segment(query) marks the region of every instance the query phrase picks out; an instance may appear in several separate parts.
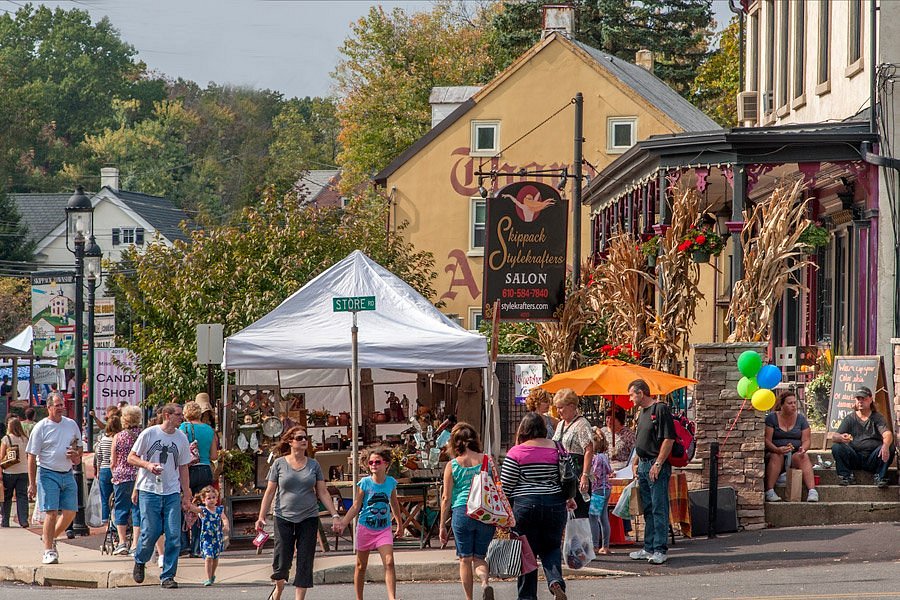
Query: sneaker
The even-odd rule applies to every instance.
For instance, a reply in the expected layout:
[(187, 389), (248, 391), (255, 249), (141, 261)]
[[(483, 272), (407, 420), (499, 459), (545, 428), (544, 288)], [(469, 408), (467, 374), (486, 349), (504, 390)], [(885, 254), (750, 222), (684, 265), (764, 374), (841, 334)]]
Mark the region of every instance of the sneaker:
[(773, 489), (768, 489), (765, 494), (765, 502), (779, 502), (782, 500)]
[(649, 563), (658, 565), (666, 562), (668, 558), (666, 554), (659, 552), (654, 552), (648, 560)]
[(652, 554), (643, 549), (636, 551), (630, 553), (629, 556), (632, 560), (646, 560), (650, 558)]
[(210, 579), (208, 579), (202, 582), (202, 584), (203, 586), (207, 587), (212, 585), (213, 583), (214, 582)]
[(133, 569), (133, 580), (139, 584), (144, 582), (145, 576), (145, 564), (135, 562)]
[(46, 550), (43, 555), (42, 564), (58, 564), (58, 555), (56, 551), (51, 549), (52, 550)]
[(818, 493), (816, 489), (810, 489), (808, 492), (807, 502), (817, 502), (819, 501), (819, 497)]
[(554, 600), (567, 600), (567, 596), (560, 583), (558, 582), (553, 582), (549, 587), (550, 591), (554, 598)]
[(160, 587), (166, 589), (176, 589), (179, 587), (177, 582), (173, 579), (166, 579), (160, 582)]
[(482, 600), (494, 600), (495, 597), (493, 588), (489, 585), (482, 588)]
[(777, 479), (775, 484), (781, 486), (786, 485), (786, 473), (781, 473)]
[(118, 544), (114, 549), (112, 553), (114, 555), (120, 556), (124, 556), (129, 554), (129, 548), (124, 544)]
[(157, 563), (159, 568), (162, 569), (164, 566), (164, 556), (162, 555), (161, 554), (158, 558)]
[(855, 483), (855, 479), (853, 475), (848, 475), (850, 476), (840, 476), (839, 479), (839, 484), (842, 486), (846, 486)]
[(879, 488), (884, 488), (888, 487), (888, 482), (887, 480), (876, 475), (874, 478), (874, 484)]

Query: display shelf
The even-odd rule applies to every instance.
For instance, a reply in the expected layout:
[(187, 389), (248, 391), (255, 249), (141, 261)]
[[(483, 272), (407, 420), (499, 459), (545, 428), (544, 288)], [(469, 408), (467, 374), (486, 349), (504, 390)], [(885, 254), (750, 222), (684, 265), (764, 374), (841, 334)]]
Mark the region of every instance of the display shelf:
[(227, 515), (231, 523), (231, 540), (251, 540), (255, 537), (255, 533), (251, 534), (246, 532), (250, 529), (255, 528), (255, 523), (258, 517), (263, 495), (246, 495), (242, 496), (226, 496), (225, 501)]

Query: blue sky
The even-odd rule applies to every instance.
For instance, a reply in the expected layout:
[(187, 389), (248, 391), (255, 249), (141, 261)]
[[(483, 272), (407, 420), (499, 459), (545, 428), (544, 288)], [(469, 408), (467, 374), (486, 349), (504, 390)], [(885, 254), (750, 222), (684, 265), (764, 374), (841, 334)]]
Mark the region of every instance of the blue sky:
[[(181, 77), (192, 80), (203, 86), (210, 82), (235, 84), (277, 90), (288, 96), (322, 96), (331, 93), (330, 75), (339, 59), (338, 49), (349, 33), (351, 23), (368, 12), (371, 5), (380, 4), (387, 9), (399, 7), (410, 12), (427, 9), (433, 4), (428, 0), (401, 0), (376, 2), (357, 0), (59, 0), (34, 3), (87, 10), (95, 20), (108, 16), (123, 38), (137, 49), (139, 57), (152, 69), (173, 77)], [(721, 24), (730, 18), (726, 0), (714, 0), (714, 9)], [(0, 0), (0, 10), (16, 11), (26, 0)]]

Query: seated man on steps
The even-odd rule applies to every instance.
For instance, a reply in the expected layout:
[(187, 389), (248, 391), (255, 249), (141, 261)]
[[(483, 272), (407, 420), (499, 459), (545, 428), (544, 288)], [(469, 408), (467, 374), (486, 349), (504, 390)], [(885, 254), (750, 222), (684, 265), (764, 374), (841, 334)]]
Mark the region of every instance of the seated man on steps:
[(881, 488), (888, 486), (886, 478), (887, 471), (894, 457), (893, 435), (884, 417), (875, 410), (871, 389), (861, 386), (854, 391), (856, 402), (856, 410), (844, 417), (837, 431), (831, 435), (833, 444), (831, 450), (841, 485), (848, 485), (856, 482), (852, 470), (864, 470), (874, 473), (874, 483)]

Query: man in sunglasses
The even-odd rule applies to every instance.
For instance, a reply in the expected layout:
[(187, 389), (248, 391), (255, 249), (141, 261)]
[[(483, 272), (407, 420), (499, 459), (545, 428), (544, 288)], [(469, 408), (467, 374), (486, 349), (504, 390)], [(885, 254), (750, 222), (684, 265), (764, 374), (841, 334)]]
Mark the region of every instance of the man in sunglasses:
[(139, 467), (135, 488), (139, 491), (139, 505), (141, 517), (141, 533), (135, 549), (133, 578), (136, 583), (143, 583), (145, 576), (145, 564), (150, 560), (157, 540), (161, 534), (165, 532), (165, 545), (160, 583), (162, 588), (173, 589), (178, 587), (175, 577), (181, 545), (181, 512), (191, 504), (188, 466), (192, 459), (187, 436), (178, 428), (183, 420), (182, 405), (171, 403), (164, 406), (161, 412), (161, 423), (146, 429), (139, 435), (128, 457), (128, 463)]

